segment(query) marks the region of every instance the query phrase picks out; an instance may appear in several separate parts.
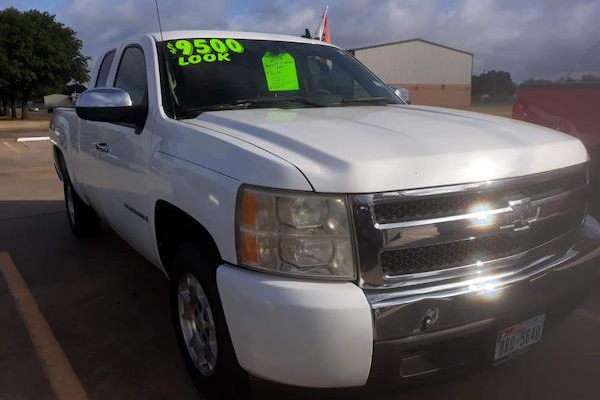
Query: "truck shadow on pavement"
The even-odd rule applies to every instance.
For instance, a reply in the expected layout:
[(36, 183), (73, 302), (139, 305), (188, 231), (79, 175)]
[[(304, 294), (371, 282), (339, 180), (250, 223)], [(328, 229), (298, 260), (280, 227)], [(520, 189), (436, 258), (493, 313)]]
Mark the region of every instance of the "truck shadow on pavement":
[[(168, 281), (161, 272), (140, 256), (109, 229), (104, 228), (98, 237), (89, 241), (81, 241), (72, 236), (67, 221), (63, 201), (0, 201), (0, 251), (8, 251), (35, 298), (42, 312), (80, 379), (90, 398), (99, 399), (133, 398), (140, 399), (198, 399), (197, 393), (187, 376), (179, 355), (171, 322), (168, 301)], [(0, 370), (11, 367), (0, 358)]]
[[(95, 400), (127, 398), (144, 399), (197, 399), (198, 395), (187, 375), (177, 349), (168, 303), (168, 281), (161, 272), (140, 256), (108, 228), (104, 228), (97, 238), (85, 242), (72, 236), (68, 226), (63, 201), (0, 201), (0, 251), (8, 251), (37, 301), (40, 309), (65, 352), (89, 396)], [(254, 397), (262, 399), (335, 399), (352, 398), (453, 399), (484, 398), (488, 399), (565, 398), (592, 399), (598, 388), (597, 380), (589, 379), (594, 363), (600, 360), (600, 344), (591, 341), (600, 325), (591, 325), (572, 317), (549, 334), (539, 349), (500, 368), (487, 370), (450, 380), (442, 380), (424, 387), (410, 388), (370, 396), (361, 390), (331, 391), (300, 390), (258, 381), (254, 383)], [(0, 357), (0, 371), (10, 367), (9, 360)], [(560, 371), (572, 371), (567, 374), (557, 371), (556, 365), (562, 365)], [(526, 381), (522, 375), (535, 370)], [(555, 380), (550, 390), (546, 384)], [(595, 291), (600, 294), (598, 284)], [(499, 385), (499, 389), (489, 390)]]

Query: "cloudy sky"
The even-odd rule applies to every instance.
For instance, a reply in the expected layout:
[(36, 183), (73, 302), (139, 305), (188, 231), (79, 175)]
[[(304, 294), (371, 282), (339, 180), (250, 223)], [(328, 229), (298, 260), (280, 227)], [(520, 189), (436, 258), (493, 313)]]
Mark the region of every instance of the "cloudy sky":
[[(333, 43), (348, 48), (419, 37), (475, 53), (475, 73), (492, 69), (508, 70), (518, 82), (531, 77), (542, 78), (557, 78), (574, 69), (578, 71), (600, 71), (600, 0), (286, 0), (160, 0), (163, 29), (214, 29), (259, 31), (300, 35), (307, 26), (313, 31), (326, 4), (330, 6), (330, 24)], [(158, 30), (153, 0), (0, 0), (0, 8), (14, 6), (21, 9), (35, 8), (56, 14), (59, 20), (75, 29), (84, 43), (84, 53), (93, 57), (103, 48), (131, 34)], [(591, 53), (584, 61), (579, 62), (586, 53)]]

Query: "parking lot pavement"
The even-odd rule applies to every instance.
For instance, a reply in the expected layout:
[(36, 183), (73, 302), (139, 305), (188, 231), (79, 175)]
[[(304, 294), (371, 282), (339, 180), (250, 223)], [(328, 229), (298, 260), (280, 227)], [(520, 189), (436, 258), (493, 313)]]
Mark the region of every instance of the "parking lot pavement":
[[(177, 350), (167, 302), (168, 284), (164, 276), (108, 229), (104, 229), (99, 238), (92, 241), (78, 241), (70, 234), (64, 211), (61, 184), (53, 171), (49, 141), (17, 142), (15, 137), (0, 137), (0, 250), (9, 256), (39, 309), (40, 316), (47, 322), (48, 332), (40, 337), (53, 336), (65, 359), (55, 358), (55, 353), (40, 350), (40, 343), (31, 339), (31, 305), (15, 304), (11, 279), (0, 273), (0, 399), (64, 399), (50, 370), (59, 366), (70, 367), (88, 399), (198, 399), (197, 393), (187, 376)], [(376, 396), (387, 399), (562, 399), (597, 400), (600, 395), (600, 290), (598, 283), (584, 305), (563, 323), (548, 333), (539, 348), (502, 366), (412, 389)], [(257, 398), (294, 398), (300, 393), (259, 383), (255, 387)], [(330, 398), (329, 393), (312, 394), (310, 398)], [(347, 393), (351, 397), (374, 398), (363, 394)], [(338, 393), (334, 397), (348, 397)]]

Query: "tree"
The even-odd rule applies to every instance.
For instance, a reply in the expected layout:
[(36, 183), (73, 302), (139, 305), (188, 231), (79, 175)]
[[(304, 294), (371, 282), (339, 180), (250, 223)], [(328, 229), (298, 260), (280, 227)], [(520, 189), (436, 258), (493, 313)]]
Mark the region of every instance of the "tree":
[(550, 84), (554, 82), (552, 80), (544, 79), (540, 79), (530, 78), (523, 82), (523, 84)]
[(584, 74), (579, 78), (574, 78), (569, 75), (559, 78), (557, 82), (560, 83), (571, 83), (592, 82), (600, 82), (600, 76), (596, 75), (592, 73), (586, 73), (588, 74)]
[[(9, 83), (6, 79), (4, 72), (0, 76), (0, 116), (5, 116), (7, 112), (7, 106), (6, 97), (7, 93), (6, 91)], [(4, 69), (7, 64), (7, 60), (5, 51), (0, 47), (0, 71), (4, 71)]]
[(509, 97), (513, 95), (516, 89), (516, 85), (512, 80), (510, 73), (505, 71), (498, 71), (493, 70), (483, 73), (478, 76), (472, 76), (472, 92), (474, 96), (479, 96), (486, 94), (495, 99)]
[(77, 93), (79, 94), (87, 90), (87, 87), (79, 83), (72, 83), (74, 84), (69, 84), (64, 87), (60, 92), (65, 95), (70, 95), (73, 93)]
[(76, 37), (76, 32), (55, 20), (55, 16), (48, 13), (35, 10), (21, 12), (13, 8), (8, 8), (0, 12), (0, 52), (4, 52), (4, 62), (0, 57), (0, 69), (7, 72), (4, 80), (8, 82), (5, 86), (9, 95), (14, 113), (14, 104), (18, 94), (20, 94), (23, 120), (27, 118), (27, 103), (36, 89), (44, 88), (58, 91), (70, 82), (86, 82), (89, 78), (89, 71), (87, 67), (88, 58), (81, 54), (82, 42)]
[(558, 79), (558, 83), (577, 83), (578, 81), (578, 80), (569, 76), (565, 76)]
[(16, 109), (15, 104), (18, 92), (18, 87), (19, 83), (26, 75), (27, 66), (23, 64), (25, 57), (17, 57), (16, 55), (26, 51), (23, 44), (20, 40), (20, 34), (25, 30), (26, 26), (22, 13), (14, 8), (10, 8), (0, 11), (0, 71), (2, 71), (0, 85), (1, 92), (4, 111), (7, 112), (6, 108), (10, 107), (12, 119), (16, 118)]
[(600, 82), (600, 76), (593, 74), (584, 74), (581, 79), (583, 83), (584, 82)]

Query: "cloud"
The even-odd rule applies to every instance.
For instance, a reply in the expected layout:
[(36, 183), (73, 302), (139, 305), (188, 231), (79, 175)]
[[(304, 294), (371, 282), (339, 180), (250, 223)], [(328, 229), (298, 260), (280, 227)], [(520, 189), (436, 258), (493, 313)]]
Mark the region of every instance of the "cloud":
[[(518, 81), (533, 77), (558, 77), (573, 69), (600, 72), (600, 45), (581, 63), (577, 63), (600, 38), (600, 1), (596, 0), (312, 0), (160, 0), (163, 29), (225, 29), (259, 31), (301, 35), (307, 27), (314, 32), (325, 4), (330, 5), (330, 24), (333, 41), (342, 47), (349, 48), (419, 37), (475, 53), (475, 72), (493, 69), (508, 70)], [(133, 34), (158, 30), (153, 0), (32, 0), (27, 7), (49, 9), (57, 14), (57, 18), (75, 29), (84, 43), (86, 55), (95, 56), (100, 50)], [(23, 5), (22, 0), (0, 0), (0, 6)]]
[[(525, 2), (521, 0), (385, 0), (376, 2), (369, 0), (333, 0), (328, 2), (330, 6), (330, 23), (334, 42), (348, 48), (420, 37), (475, 53), (475, 72), (493, 69), (509, 70), (518, 81), (533, 77), (555, 77), (563, 75), (575, 68), (600, 71), (600, 53), (599, 47), (581, 66), (576, 67), (577, 62), (600, 38), (600, 0), (533, 0)], [(307, 1), (288, 2), (284, 8), (279, 1), (271, 1), (275, 7), (264, 6), (260, 9), (235, 18), (236, 29), (254, 29), (262, 27), (271, 32), (294, 33), (302, 32), (304, 27), (314, 27), (322, 10), (323, 2)]]
[(323, 9), (318, 6), (314, 6), (312, 2), (304, 1), (292, 2), (284, 0), (274, 0), (272, 1), (263, 3), (250, 12), (233, 15), (228, 21), (228, 28), (234, 30), (245, 30), (300, 35), (304, 33), (304, 29), (308, 27), (316, 27), (320, 19)]
[[(74, 28), (84, 43), (84, 51), (88, 56), (96, 57), (100, 51), (107, 47), (115, 44), (129, 36), (141, 33), (159, 31), (154, 0), (66, 0), (58, 17), (61, 21)], [(226, 28), (227, 24), (226, 15), (227, 1), (167, 0), (159, 0), (163, 30), (206, 29)]]

